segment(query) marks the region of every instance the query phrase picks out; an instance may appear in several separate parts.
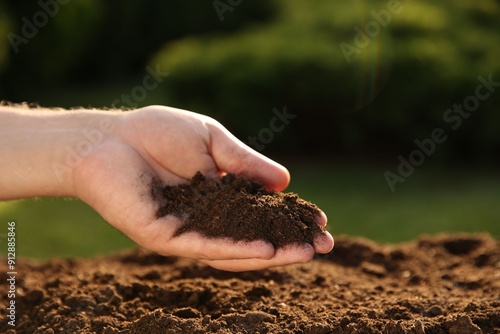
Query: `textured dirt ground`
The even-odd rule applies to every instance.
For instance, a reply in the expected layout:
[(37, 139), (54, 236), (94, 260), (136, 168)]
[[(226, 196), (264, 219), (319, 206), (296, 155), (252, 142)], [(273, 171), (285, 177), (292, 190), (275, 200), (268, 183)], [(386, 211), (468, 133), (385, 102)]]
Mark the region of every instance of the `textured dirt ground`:
[[(281, 333), (448, 333), (455, 334), (478, 333), (500, 333), (500, 243), (487, 236), (462, 235), (425, 238), (404, 245), (386, 246), (360, 239), (337, 238), (336, 247), (332, 253), (310, 263), (256, 272), (236, 273), (221, 272), (187, 260), (161, 257), (139, 251), (104, 258), (79, 260), (54, 260), (42, 263), (35, 263), (20, 259), (18, 266), (17, 297), (17, 333)], [(2, 292), (0, 333), (14, 333), (5, 320), (7, 296)], [(6, 269), (4, 264), (0, 272), (0, 289), (7, 292)]]

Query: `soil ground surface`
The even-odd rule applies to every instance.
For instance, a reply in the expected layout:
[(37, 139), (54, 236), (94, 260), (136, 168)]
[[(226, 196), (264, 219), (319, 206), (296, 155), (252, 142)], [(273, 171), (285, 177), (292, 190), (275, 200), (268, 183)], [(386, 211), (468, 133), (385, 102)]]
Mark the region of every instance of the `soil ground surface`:
[[(16, 333), (260, 333), (401, 333), (432, 334), (500, 333), (500, 243), (486, 235), (441, 235), (394, 246), (384, 245), (361, 239), (337, 237), (335, 249), (329, 254), (319, 257), (310, 263), (254, 272), (232, 273), (219, 271), (189, 260), (159, 256), (139, 250), (102, 258), (73, 260), (56, 258), (45, 263), (19, 259), (16, 281)], [(7, 295), (8, 288), (5, 260), (0, 267), (0, 307), (0, 333), (15, 333), (6, 321)]]

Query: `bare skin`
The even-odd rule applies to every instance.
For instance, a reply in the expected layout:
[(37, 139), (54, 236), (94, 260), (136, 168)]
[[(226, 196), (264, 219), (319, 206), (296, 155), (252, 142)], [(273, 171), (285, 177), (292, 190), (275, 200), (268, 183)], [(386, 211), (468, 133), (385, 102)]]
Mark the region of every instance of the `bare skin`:
[[(197, 233), (187, 233), (177, 237), (172, 236), (182, 222), (173, 216), (155, 218), (157, 206), (148, 194), (148, 179), (154, 176), (171, 185), (186, 182), (198, 171), (215, 178), (230, 172), (262, 182), (268, 188), (280, 191), (286, 188), (290, 180), (289, 172), (282, 166), (246, 146), (212, 118), (183, 110), (159, 106), (152, 106), (128, 112), (88, 110), (59, 111), (0, 106), (0, 158), (2, 162), (0, 177), (0, 200), (47, 196), (64, 196), (78, 198), (90, 205), (107, 221), (141, 246), (166, 256), (180, 256), (198, 260), (218, 269), (233, 271), (256, 270), (296, 263), (309, 262), (315, 253), (327, 253), (333, 248), (333, 237), (328, 233), (318, 236), (312, 243), (275, 250), (271, 244), (263, 241), (237, 242), (227, 239), (208, 239)], [(318, 218), (318, 224), (326, 226), (326, 216), (322, 213)]]

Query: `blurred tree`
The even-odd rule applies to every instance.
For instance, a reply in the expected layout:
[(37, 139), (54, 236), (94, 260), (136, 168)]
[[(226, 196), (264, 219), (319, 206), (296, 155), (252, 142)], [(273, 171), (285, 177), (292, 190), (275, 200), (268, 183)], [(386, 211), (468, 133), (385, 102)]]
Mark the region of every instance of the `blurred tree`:
[(160, 66), (171, 74), (161, 86), (165, 103), (210, 114), (220, 120), (243, 139), (257, 135), (275, 116), (273, 108), (280, 110), (286, 105), (288, 112), (298, 116), (282, 131), (275, 132), (273, 146), (278, 149), (309, 150), (368, 155), (386, 153), (392, 158), (416, 148), (413, 140), (425, 138), (436, 127), (447, 127), (449, 139), (438, 152), (442, 159), (488, 159), (500, 146), (499, 115), (500, 92), (494, 92), (455, 132), (442, 120), (445, 111), (474, 93), (480, 75), (500, 81), (500, 2), (493, 0), (464, 0), (459, 3), (438, 3), (430, 0), (390, 2), (386, 0), (346, 1), (257, 0), (243, 1), (223, 13), (214, 4), (231, 4), (225, 1), (216, 2), (147, 0), (124, 4), (120, 1), (74, 0), (61, 6), (29, 42), (20, 44), (17, 54), (8, 37), (11, 32), (22, 37), (24, 25), (53, 1), (29, 2), (0, 0), (0, 34), (5, 37), (0, 42), (0, 98), (21, 101), (33, 91), (63, 91), (73, 84), (92, 86), (99, 82), (112, 85), (143, 74), (145, 65)]
[[(280, 18), (267, 25), (245, 30), (231, 35), (186, 38), (166, 44), (153, 61), (172, 72), (168, 82), (163, 85), (173, 104), (190, 109), (208, 111), (229, 125), (232, 130), (243, 135), (255, 134), (272, 119), (271, 108), (287, 105), (291, 112), (299, 115), (286, 131), (294, 141), (294, 148), (320, 151), (365, 153), (389, 151), (397, 154), (414, 149), (414, 139), (429, 135), (435, 127), (447, 127), (442, 117), (445, 111), (475, 92), (479, 75), (487, 76), (491, 73), (500, 82), (500, 44), (493, 41), (500, 40), (500, 3), (490, 0), (480, 1), (466, 0), (458, 4), (429, 1), (413, 2), (399, 2), (399, 6), (391, 12), (387, 1), (377, 0), (366, 2), (337, 2), (318, 0), (313, 5), (299, 0), (282, 0)], [(449, 155), (442, 154), (442, 158), (476, 156), (500, 148), (500, 132), (495, 124), (499, 124), (500, 116), (495, 107), (500, 101), (500, 91), (482, 103), (480, 110), (459, 130), (451, 133), (445, 146)]]
[[(6, 68), (8, 63), (8, 56), (10, 45), (9, 41), (6, 37), (0, 40), (0, 76)], [(0, 1), (0, 36), (7, 36), (10, 30), (10, 26), (9, 17), (6, 10)]]
[[(58, 5), (58, 9), (43, 26), (37, 29), (36, 37), (28, 39), (28, 43), (20, 44), (18, 53), (11, 47), (10, 52), (10, 65), (7, 71), (0, 79), (0, 84), (4, 89), (4, 97), (10, 99), (23, 99), (22, 93), (41, 86), (59, 85), (120, 79), (143, 71), (151, 55), (165, 42), (193, 34), (205, 34), (209, 32), (230, 31), (242, 28), (251, 23), (269, 20), (276, 12), (274, 2), (261, 0), (241, 3), (241, 10), (235, 11), (222, 25), (211, 2), (203, 2), (188, 0), (172, 2), (149, 0), (124, 4), (117, 0), (104, 1), (92, 0), (74, 0), (66, 4)], [(6, 7), (11, 21), (15, 23), (11, 32), (22, 37), (25, 19), (33, 23), (33, 17), (40, 12), (47, 12), (46, 7), (36, 2), (16, 2), (0, 0), (0, 4)]]

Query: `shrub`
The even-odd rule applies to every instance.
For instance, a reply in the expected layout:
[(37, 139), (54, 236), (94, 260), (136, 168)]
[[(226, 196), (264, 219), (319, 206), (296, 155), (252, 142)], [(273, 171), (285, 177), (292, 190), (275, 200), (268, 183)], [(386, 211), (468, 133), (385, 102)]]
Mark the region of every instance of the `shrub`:
[[(478, 1), (466, 0), (460, 4), (438, 3), (433, 1), (401, 2), (402, 11), (391, 16), (391, 22), (354, 54), (348, 62), (340, 46), (342, 42), (354, 45), (355, 27), (362, 29), (375, 18), (372, 13), (387, 9), (388, 1), (370, 1), (368, 8), (361, 8), (352, 3), (322, 0), (313, 3), (296, 0), (281, 0), (278, 20), (233, 33), (190, 37), (167, 43), (151, 61), (172, 73), (164, 87), (171, 103), (184, 108), (207, 112), (220, 119), (243, 138), (268, 124), (272, 108), (287, 105), (290, 111), (300, 115), (287, 132), (295, 144), (308, 148), (364, 152), (375, 149), (398, 152), (412, 147), (415, 136), (425, 135), (434, 128), (443, 125), (442, 117), (445, 110), (474, 92), (478, 76), (492, 74), (500, 82), (500, 43), (500, 23), (496, 18), (500, 12), (500, 4), (492, 0)], [(473, 154), (500, 145), (500, 135), (491, 124), (498, 124), (499, 116), (494, 107), (500, 100), (499, 92), (482, 104), (480, 109), (460, 130), (453, 133), (445, 146), (456, 157), (468, 150)], [(467, 148), (461, 145), (464, 141), (468, 142)]]

